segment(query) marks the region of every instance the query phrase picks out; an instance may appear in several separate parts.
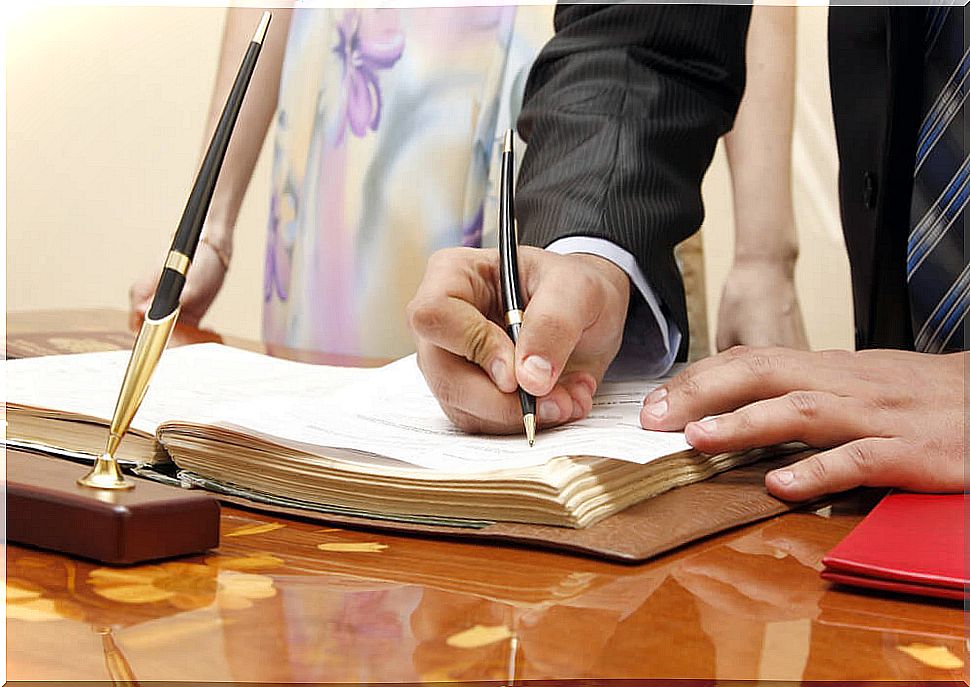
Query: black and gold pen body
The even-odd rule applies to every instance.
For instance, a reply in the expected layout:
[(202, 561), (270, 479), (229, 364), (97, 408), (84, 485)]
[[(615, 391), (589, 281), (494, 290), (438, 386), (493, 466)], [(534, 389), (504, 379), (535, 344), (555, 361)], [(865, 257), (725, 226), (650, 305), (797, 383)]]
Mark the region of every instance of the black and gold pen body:
[[(517, 345), (523, 316), (521, 294), (518, 271), (517, 247), (518, 240), (514, 209), (514, 170), (513, 133), (510, 129), (505, 136), (502, 157), (499, 196), (498, 243), (501, 289), (506, 329), (513, 343)], [(534, 445), (536, 428), (536, 398), (519, 387), (518, 391), (526, 435), (530, 445)]]
[(137, 336), (111, 420), (105, 451), (97, 460), (92, 470), (77, 481), (84, 486), (106, 489), (127, 489), (133, 485), (123, 477), (114, 456), (147, 391), (151, 378), (173, 330), (179, 311), (179, 304), (187, 273), (201, 237), (203, 225), (229, 142), (271, 18), (270, 12), (264, 12), (244, 57), (193, 186), (161, 273), (154, 297)]
[(200, 240), (203, 226), (236, 120), (250, 80), (270, 21), (270, 12), (265, 12), (247, 49), (198, 174), (172, 242), (169, 257), (162, 272), (148, 315), (148, 319), (157, 320), (172, 314), (178, 307), (180, 295), (185, 282), (185, 272), (194, 255)]

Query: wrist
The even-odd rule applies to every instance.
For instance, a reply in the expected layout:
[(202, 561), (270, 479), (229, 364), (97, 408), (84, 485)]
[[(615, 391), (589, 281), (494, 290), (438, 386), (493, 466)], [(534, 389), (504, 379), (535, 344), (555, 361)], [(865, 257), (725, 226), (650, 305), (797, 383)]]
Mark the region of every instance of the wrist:
[(200, 239), (200, 244), (212, 251), (218, 259), (224, 270), (228, 270), (231, 262), (232, 254), (231, 238), (228, 242), (225, 238), (219, 239), (217, 234), (210, 232), (206, 229), (203, 233)]
[(791, 245), (786, 247), (741, 249), (735, 251), (734, 259), (732, 267), (738, 269), (743, 269), (767, 271), (783, 274), (789, 277), (793, 277), (798, 257), (798, 246)]
[(203, 226), (202, 235), (210, 244), (216, 247), (220, 250), (231, 256), (233, 247), (233, 241), (234, 225), (210, 217)]
[(776, 268), (780, 267), (793, 270), (799, 254), (799, 249), (793, 220), (760, 218), (760, 220), (739, 223), (735, 232), (734, 265), (761, 266)]
[(238, 214), (225, 207), (214, 198), (204, 222), (202, 234), (221, 249), (231, 253), (236, 219)]
[(630, 278), (625, 270), (607, 258), (595, 254), (587, 253), (577, 253), (573, 255), (581, 260), (592, 268), (595, 272), (601, 276), (616, 289), (625, 302), (629, 302), (630, 288), (631, 290)]

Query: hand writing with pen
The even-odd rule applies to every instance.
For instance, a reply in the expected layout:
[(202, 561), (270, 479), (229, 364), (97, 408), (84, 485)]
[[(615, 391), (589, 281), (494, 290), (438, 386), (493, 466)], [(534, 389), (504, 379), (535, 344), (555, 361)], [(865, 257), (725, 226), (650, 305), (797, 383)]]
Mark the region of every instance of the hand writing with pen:
[[(742, 345), (694, 364), (647, 398), (640, 418), (645, 430), (684, 431), (689, 442), (702, 452), (713, 453), (798, 441), (823, 450), (816, 455), (767, 476), (766, 488), (781, 499), (800, 500), (861, 486), (889, 486), (921, 491), (960, 491), (964, 489), (966, 352), (942, 355), (887, 350), (806, 352), (782, 348), (749, 348)], [(520, 272), (528, 301), (518, 347), (514, 348), (499, 324), (495, 251), (454, 248), (435, 255), (408, 310), (420, 367), (446, 414), (460, 427), (471, 432), (512, 433), (522, 426), (515, 393), (516, 383), (539, 399), (540, 428), (580, 419), (590, 411), (594, 391), (620, 347), (631, 289), (625, 272), (607, 260), (589, 255), (560, 255), (523, 247), (520, 251)]]

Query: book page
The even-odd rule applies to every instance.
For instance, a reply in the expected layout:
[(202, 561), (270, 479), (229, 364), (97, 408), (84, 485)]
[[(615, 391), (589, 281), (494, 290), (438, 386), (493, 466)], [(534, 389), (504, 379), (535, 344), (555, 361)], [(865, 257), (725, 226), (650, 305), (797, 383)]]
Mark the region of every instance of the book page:
[[(161, 358), (145, 397), (132, 423), (132, 428), (154, 435), (158, 425), (165, 421), (180, 420), (204, 423), (222, 417), (226, 406), (240, 403), (261, 405), (264, 398), (284, 391), (294, 398), (313, 399), (331, 393), (348, 383), (362, 383), (378, 370), (314, 365), (284, 360), (215, 343), (205, 343), (167, 349)], [(122, 350), (3, 361), (5, 402), (101, 418), (109, 422), (114, 410), (131, 351)]]
[(220, 421), (238, 428), (243, 428), (311, 453), (314, 447), (347, 448), (370, 452), (436, 471), (463, 473), (538, 466), (557, 456), (601, 456), (644, 464), (670, 454), (691, 449), (682, 433), (652, 432), (640, 428), (639, 413), (644, 395), (660, 382), (630, 382), (601, 384), (588, 418), (563, 426), (538, 432), (535, 445), (530, 447), (523, 433), (509, 436), (476, 436), (463, 433), (448, 421), (423, 379), (413, 355), (385, 367), (365, 383), (348, 385), (314, 403), (281, 392), (265, 398), (258, 405), (236, 404), (225, 409)]
[[(131, 427), (152, 434), (164, 422), (226, 425), (313, 453), (326, 454), (325, 447), (355, 449), (438, 471), (465, 473), (542, 465), (553, 457), (589, 455), (644, 463), (690, 448), (681, 433), (645, 432), (638, 423), (642, 398), (657, 383), (633, 382), (602, 384), (588, 418), (560, 427), (539, 431), (535, 446), (530, 448), (523, 434), (499, 437), (466, 435), (449, 422), (425, 383), (413, 355), (379, 369), (331, 367), (292, 362), (213, 343), (172, 348), (165, 352)], [(131, 352), (114, 351), (4, 361), (6, 402), (110, 419)]]

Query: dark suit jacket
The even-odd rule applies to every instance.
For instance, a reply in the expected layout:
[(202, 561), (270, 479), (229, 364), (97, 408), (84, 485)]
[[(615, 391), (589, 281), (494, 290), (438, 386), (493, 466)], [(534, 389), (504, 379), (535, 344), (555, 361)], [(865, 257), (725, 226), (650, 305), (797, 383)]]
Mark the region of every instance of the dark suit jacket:
[(908, 235), (916, 136), (918, 130), (923, 68), (922, 45), (925, 7), (831, 7), (829, 18), (830, 80), (840, 164), (839, 186), (843, 229), (852, 271), (857, 348), (882, 347), (912, 349), (913, 337), (905, 273), (906, 244)]
[[(700, 186), (718, 138), (730, 129), (744, 87), (744, 45), (751, 8), (738, 6), (640, 5), (562, 5), (556, 11), (556, 34), (540, 54), (531, 72), (518, 128), (528, 146), (519, 178), (516, 202), (522, 242), (542, 247), (563, 236), (580, 235), (607, 238), (633, 254), (682, 332), (687, 332), (685, 298), (673, 256), (674, 246), (699, 228), (703, 215)], [(922, 27), (922, 8), (834, 7), (830, 11), (830, 55), (832, 92), (840, 161), (840, 193), (844, 231), (852, 272), (858, 347), (913, 347), (904, 270), (921, 61), (908, 59)]]

